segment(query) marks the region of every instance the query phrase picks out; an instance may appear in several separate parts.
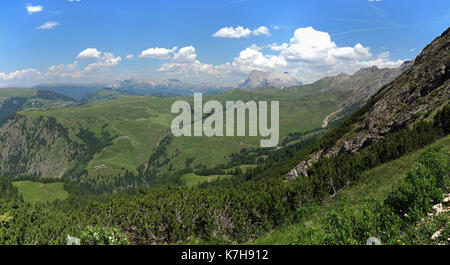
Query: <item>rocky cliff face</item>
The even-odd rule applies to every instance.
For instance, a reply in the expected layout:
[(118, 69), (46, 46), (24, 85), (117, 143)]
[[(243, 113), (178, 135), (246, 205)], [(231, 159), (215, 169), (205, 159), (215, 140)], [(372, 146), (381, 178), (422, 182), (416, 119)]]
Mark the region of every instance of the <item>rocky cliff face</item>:
[(239, 85), (239, 88), (246, 89), (251, 89), (263, 87), (272, 86), (276, 88), (283, 89), (288, 87), (295, 86), (300, 84), (296, 79), (287, 73), (276, 72), (268, 73), (256, 70), (252, 70), (247, 79), (243, 83)]
[(445, 104), (448, 104), (450, 97), (450, 28), (426, 47), (416, 59), (413, 66), (409, 68), (394, 81), (383, 88), (375, 95), (358, 123), (353, 124), (346, 134), (339, 138), (333, 146), (318, 151), (310, 155), (308, 159), (300, 162), (289, 174), (288, 178), (294, 178), (300, 175), (307, 176), (307, 168), (321, 158), (326, 157), (336, 156), (344, 152), (357, 152), (388, 134), (408, 126), (418, 120), (425, 118), (433, 111)]
[(333, 77), (327, 77), (319, 81), (323, 86), (322, 91), (333, 90), (337, 90), (350, 93), (348, 97), (345, 98), (339, 110), (327, 116), (323, 127), (327, 127), (328, 123), (343, 119), (356, 110), (360, 108), (367, 102), (369, 98), (380, 90), (380, 89), (394, 80), (401, 74), (412, 66), (413, 61), (405, 61), (399, 68), (383, 68), (381, 69), (376, 66), (365, 68), (363, 68), (352, 75), (343, 74)]
[(16, 115), (15, 117), (8, 120), (0, 127), (0, 175), (5, 176), (32, 175), (59, 178), (68, 170), (73, 168), (76, 163), (77, 152), (81, 151), (80, 146), (71, 141), (68, 137), (68, 132), (53, 119), (49, 118), (32, 118), (20, 115)]

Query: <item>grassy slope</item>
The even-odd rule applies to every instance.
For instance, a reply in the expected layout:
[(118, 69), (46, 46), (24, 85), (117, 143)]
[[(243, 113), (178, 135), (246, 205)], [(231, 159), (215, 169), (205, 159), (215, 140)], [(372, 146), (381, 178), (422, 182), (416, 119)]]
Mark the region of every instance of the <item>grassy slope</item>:
[(58, 199), (63, 200), (69, 196), (68, 192), (63, 188), (64, 183), (57, 182), (45, 184), (37, 182), (27, 181), (19, 181), (11, 183), (17, 188), (19, 192), (23, 197), (24, 201), (29, 202), (46, 202), (53, 201)]
[(255, 164), (251, 164), (253, 165), (242, 165), (233, 167), (225, 171), (225, 172), (230, 173), (237, 168), (239, 168), (245, 173), (248, 169), (252, 168), (256, 168), (258, 166)]
[[(139, 97), (132, 97), (128, 98), (95, 102), (76, 107), (50, 110), (46, 111), (27, 112), (25, 115), (36, 117), (41, 115), (54, 117), (64, 126), (71, 129), (71, 137), (75, 138), (74, 134), (81, 127), (87, 128), (95, 133), (97, 137), (101, 138), (101, 129), (104, 125), (106, 130), (114, 136), (119, 136), (114, 140), (114, 144), (105, 148), (90, 161), (87, 168), (93, 174), (97, 173), (108, 174), (123, 168), (133, 170), (140, 165), (146, 162), (146, 160), (158, 141), (165, 135), (170, 124), (170, 116), (164, 113), (165, 107), (169, 104), (166, 99), (147, 98)], [(108, 168), (96, 170), (95, 167), (101, 165), (106, 165)]]
[(128, 95), (125, 93), (121, 93), (120, 91), (111, 89), (103, 89), (90, 93), (84, 97), (83, 96), (82, 101), (88, 102), (89, 101), (95, 101), (102, 100), (113, 99), (123, 97)]
[(185, 180), (185, 185), (190, 186), (196, 186), (199, 184), (204, 182), (217, 180), (219, 178), (221, 179), (230, 177), (233, 170), (240, 167), (243, 172), (247, 172), (245, 171), (250, 168), (254, 168), (258, 165), (239, 165), (241, 166), (236, 166), (231, 168), (227, 170), (225, 170), (225, 175), (213, 175), (203, 176), (197, 175), (193, 173), (189, 173), (185, 174), (181, 177), (184, 182)]
[[(17, 110), (12, 110), (11, 114), (17, 111), (30, 110), (40, 110), (67, 106), (76, 104), (69, 98), (64, 98), (64, 96), (56, 94), (46, 91), (38, 91), (33, 89), (16, 87), (11, 87), (7, 88), (0, 88), (0, 104), (9, 99), (13, 97), (27, 98), (23, 105), (16, 105)], [(54, 97), (51, 99), (52, 95)], [(0, 109), (2, 108), (1, 104)], [(11, 106), (8, 107), (11, 108)]]
[(182, 180), (185, 181), (185, 185), (188, 186), (196, 186), (199, 184), (204, 182), (217, 180), (219, 178), (221, 179), (226, 178), (232, 176), (230, 175), (216, 175), (202, 176), (191, 173), (189, 173), (182, 176)]
[[(80, 106), (42, 111), (34, 111), (22, 113), (31, 117), (46, 116), (54, 116), (63, 126), (73, 129), (68, 132), (74, 139), (78, 128), (83, 127), (93, 131), (99, 138), (102, 126), (113, 135), (117, 136), (112, 145), (105, 148), (90, 161), (87, 167), (90, 175), (112, 175), (122, 172), (126, 169), (133, 172), (140, 165), (145, 163), (161, 139), (169, 133), (171, 121), (177, 114), (170, 114), (170, 108), (173, 102), (180, 99), (192, 102), (192, 97), (176, 98), (168, 98), (131, 96), (117, 99), (87, 103)], [(280, 142), (289, 132), (304, 131), (320, 127), (323, 119), (326, 115), (337, 109), (338, 105), (335, 94), (325, 93), (312, 96), (316, 88), (300, 87), (281, 91), (279, 89), (269, 88), (245, 91), (241, 90), (234, 90), (222, 94), (210, 96), (204, 96), (203, 102), (214, 99), (223, 103), (227, 100), (268, 100), (280, 100)], [(195, 157), (194, 164), (202, 163), (208, 166), (213, 166), (225, 162), (228, 154), (238, 152), (242, 148), (259, 147), (259, 137), (180, 137), (174, 139), (166, 150), (173, 158), (171, 162), (174, 166), (175, 170), (183, 168), (186, 158)]]
[(317, 208), (307, 217), (303, 218), (300, 222), (284, 226), (269, 233), (263, 236), (254, 242), (250, 242), (253, 244), (307, 244), (314, 242), (313, 235), (309, 238), (300, 238), (301, 230), (304, 225), (317, 229), (316, 231), (320, 231), (320, 223), (328, 212), (345, 203), (350, 203), (354, 207), (358, 207), (363, 200), (374, 198), (384, 199), (387, 195), (394, 183), (403, 179), (408, 171), (412, 168), (417, 161), (420, 154), (431, 148), (435, 148), (445, 155), (450, 159), (450, 135), (440, 140), (427, 147), (412, 153), (406, 155), (396, 160), (384, 164), (364, 173), (363, 177), (359, 182), (352, 186), (343, 190), (334, 198), (329, 202)]
[(29, 97), (33, 96), (33, 90), (26, 88), (1, 88), (0, 91), (0, 98), (7, 97)]
[[(323, 118), (337, 108), (338, 104), (336, 100), (335, 95), (326, 93), (312, 96), (315, 90), (302, 87), (282, 90), (271, 88), (264, 88), (252, 90), (232, 90), (221, 94), (203, 97), (203, 102), (210, 100), (216, 100), (220, 102), (225, 106), (225, 101), (235, 101), (239, 100), (246, 101), (250, 100), (261, 101), (267, 101), (276, 100), (280, 101), (280, 142), (290, 132), (306, 131), (321, 126)], [(260, 137), (236, 137), (185, 137), (175, 138), (172, 143), (168, 148), (169, 153), (175, 154), (177, 149), (182, 151), (181, 155), (173, 159), (173, 163), (176, 168), (180, 168), (184, 167), (185, 158), (192, 157), (196, 159), (194, 164), (201, 162), (209, 166), (214, 166), (224, 162), (224, 156), (238, 151), (242, 148), (255, 148), (260, 146)], [(183, 98), (192, 103), (192, 97)]]

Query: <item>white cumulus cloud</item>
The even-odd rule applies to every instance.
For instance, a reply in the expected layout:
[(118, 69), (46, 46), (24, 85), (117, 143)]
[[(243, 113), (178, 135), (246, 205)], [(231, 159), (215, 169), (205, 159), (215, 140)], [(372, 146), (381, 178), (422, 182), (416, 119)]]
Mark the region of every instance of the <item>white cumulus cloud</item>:
[(79, 53), (80, 54), (76, 57), (79, 59), (99, 59), (102, 53), (95, 48), (88, 48)]
[(271, 50), (276, 51), (280, 51), (287, 48), (288, 46), (288, 44), (287, 43), (283, 43), (279, 45), (276, 43), (274, 43), (268, 46)]
[(122, 59), (120, 56), (116, 57), (115, 58), (113, 54), (111, 57), (106, 57), (102, 58), (102, 60), (88, 65), (83, 69), (86, 71), (90, 71), (101, 68), (108, 67), (112, 67), (118, 65), (119, 63)]
[(241, 38), (251, 36), (249, 35), (253, 32), (248, 28), (243, 28), (242, 26), (238, 26), (234, 28), (232, 27), (224, 27), (220, 29), (215, 33), (213, 35), (214, 37), (231, 38)]
[(81, 76), (86, 74), (86, 73), (105, 68), (113, 67), (118, 65), (121, 60), (122, 62), (122, 57), (118, 56), (116, 57), (113, 53), (109, 52), (102, 52), (95, 48), (87, 48), (80, 52), (76, 58), (79, 59), (93, 59), (97, 61), (89, 64), (81, 70), (79, 70), (78, 62), (76, 60), (74, 64), (66, 65), (58, 65), (49, 67), (49, 72), (53, 72), (50, 70), (58, 70), (57, 73), (65, 72), (65, 75), (69, 73), (72, 77), (77, 75)]
[(157, 47), (151, 48), (144, 50), (140, 53), (139, 58), (143, 58), (162, 59), (169, 59), (174, 52), (179, 48), (177, 47), (176, 46), (171, 49), (161, 48)]
[(229, 71), (228, 64), (216, 66), (211, 64), (207, 64), (200, 62), (197, 58), (196, 49), (192, 46), (187, 46), (179, 49), (174, 55), (171, 61), (166, 63), (162, 64), (157, 71), (168, 75), (177, 78), (181, 76), (188, 79), (191, 78), (203, 78), (207, 79), (212, 77), (225, 76)]
[[(107, 67), (112, 67), (118, 65), (119, 63), (122, 59), (120, 56), (114, 57), (116, 56), (112, 53), (108, 52), (103, 52), (103, 55), (98, 57), (98, 61), (94, 63), (92, 63), (88, 65), (84, 68), (84, 71), (89, 71), (87, 72), (94, 70)], [(101, 52), (95, 49), (93, 50), (92, 51), (92, 56), (96, 56), (101, 54)], [(85, 51), (88, 50), (87, 48)], [(80, 56), (81, 55), (77, 56), (80, 57)]]
[(234, 28), (232, 27), (223, 27), (213, 34), (214, 37), (229, 38), (241, 38), (248, 37), (251, 35), (255, 36), (259, 36), (263, 35), (270, 36), (271, 34), (269, 29), (265, 26), (261, 26), (253, 30), (240, 26), (238, 26)]
[(182, 47), (175, 55), (174, 54), (173, 61), (180, 63), (188, 63), (192, 62), (196, 60), (197, 56), (195, 52), (195, 48), (192, 46)]
[(29, 15), (33, 15), (31, 14), (43, 11), (43, 7), (39, 5), (35, 6), (31, 5), (32, 4), (27, 4), (25, 7)]
[(0, 79), (7, 80), (21, 79), (21, 80), (25, 79), (29, 79), (34, 78), (40, 75), (41, 73), (37, 70), (32, 68), (28, 68), (28, 69), (19, 70), (6, 74), (8, 73), (0, 73)]
[(268, 28), (264, 26), (261, 26), (256, 29), (252, 31), (252, 35), (259, 36), (259, 35), (263, 35), (270, 36), (271, 34)]

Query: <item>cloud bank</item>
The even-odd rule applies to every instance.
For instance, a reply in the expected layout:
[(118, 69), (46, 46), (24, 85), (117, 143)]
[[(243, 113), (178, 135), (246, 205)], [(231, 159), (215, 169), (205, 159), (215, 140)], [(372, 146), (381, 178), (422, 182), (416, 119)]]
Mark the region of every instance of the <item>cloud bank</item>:
[[(207, 82), (213, 82), (225, 85), (236, 85), (243, 80), (250, 71), (255, 70), (270, 72), (288, 72), (303, 83), (310, 83), (323, 77), (345, 73), (351, 74), (363, 67), (369, 67), (375, 65), (381, 68), (400, 66), (403, 60), (390, 60), (390, 53), (386, 52), (376, 55), (372, 54), (370, 48), (360, 43), (356, 43), (352, 46), (339, 46), (333, 41), (328, 33), (309, 27), (296, 29), (290, 39), (282, 43), (274, 43), (263, 46), (252, 45), (242, 50), (231, 61), (216, 65), (203, 62), (198, 59), (196, 47), (192, 46), (166, 48), (154, 47), (141, 51), (138, 57), (142, 60), (147, 59), (166, 60), (154, 70), (148, 69), (149, 73), (164, 78), (176, 78), (188, 81)], [(94, 60), (84, 67), (80, 66), (77, 61), (71, 64), (62, 64), (50, 66), (47, 70), (42, 72), (30, 68), (9, 73), (0, 73), (0, 86), (19, 84), (39, 83), (43, 81), (52, 82), (59, 80), (89, 80), (93, 81), (106, 80), (113, 81), (118, 78), (108, 70), (121, 62), (122, 58), (111, 53), (99, 51), (95, 48), (88, 48), (78, 53), (76, 59), (89, 61)], [(260, 27), (252, 31), (237, 27), (220, 31), (225, 36), (239, 36), (253, 34), (266, 35), (271, 33)], [(134, 56), (127, 55), (126, 59), (133, 59)]]
[(256, 70), (271, 72), (275, 71), (288, 72), (304, 83), (309, 83), (317, 80), (325, 76), (336, 75), (343, 72), (351, 74), (361, 68), (375, 65), (381, 68), (392, 67), (398, 67), (404, 60), (391, 61), (387, 52), (374, 57), (369, 48), (357, 43), (352, 47), (340, 47), (332, 41), (330, 35), (326, 32), (319, 31), (311, 27), (297, 28), (289, 42), (278, 44), (274, 43), (263, 47), (253, 45), (241, 51), (233, 61), (218, 65), (214, 65), (203, 63), (198, 60), (195, 48), (191, 46), (182, 48), (173, 57), (172, 61), (164, 64), (157, 70), (175, 76), (183, 76), (187, 78), (194, 76), (201, 77), (215, 77), (219, 80), (233, 80), (237, 82), (251, 71)]

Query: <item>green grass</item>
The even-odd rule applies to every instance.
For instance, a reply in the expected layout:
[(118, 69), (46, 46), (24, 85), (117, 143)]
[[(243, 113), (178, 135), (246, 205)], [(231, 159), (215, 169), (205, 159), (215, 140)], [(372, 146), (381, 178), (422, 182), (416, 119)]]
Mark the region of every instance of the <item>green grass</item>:
[(26, 88), (12, 87), (8, 87), (10, 88), (0, 88), (0, 97), (29, 97), (33, 96), (34, 92), (34, 90)]
[(191, 173), (187, 173), (189, 174), (185, 174), (180, 178), (187, 183), (184, 184), (187, 186), (196, 186), (199, 184), (204, 182), (217, 180), (218, 178), (222, 178), (220, 179), (231, 177), (231, 175), (219, 175), (201, 176)]
[(405, 178), (406, 174), (414, 165), (418, 160), (420, 154), (432, 148), (443, 154), (450, 159), (450, 135), (429, 146), (409, 154), (405, 155), (398, 159), (384, 164), (364, 173), (362, 178), (355, 184), (339, 192), (333, 199), (326, 203), (315, 208), (309, 215), (305, 217), (299, 222), (283, 226), (270, 232), (256, 240), (249, 243), (254, 244), (278, 244), (282, 245), (287, 244), (314, 244), (314, 235), (311, 235), (307, 238), (301, 238), (300, 235), (305, 226), (312, 228), (317, 232), (321, 232), (321, 224), (328, 212), (345, 204), (349, 204), (356, 209), (361, 205), (363, 201), (373, 199), (385, 199), (387, 195), (395, 183), (397, 183)]
[(120, 91), (112, 89), (103, 89), (90, 93), (83, 98), (83, 101), (94, 101), (112, 99), (127, 96), (125, 93), (121, 93)]
[(256, 168), (258, 166), (255, 164), (251, 164), (253, 165), (242, 165), (233, 167), (225, 171), (226, 173), (230, 173), (237, 168), (240, 168), (244, 174), (247, 170), (252, 168)]
[(23, 197), (24, 201), (29, 202), (49, 202), (57, 200), (64, 200), (69, 196), (68, 192), (63, 188), (64, 184), (60, 182), (55, 182), (46, 184), (37, 182), (27, 181), (17, 181), (12, 183), (18, 190)]
[[(111, 145), (106, 147), (98, 153), (87, 163), (86, 168), (90, 176), (117, 174), (123, 173), (127, 170), (136, 174), (136, 167), (147, 163), (149, 157), (156, 148), (159, 141), (170, 133), (171, 120), (178, 114), (171, 114), (170, 109), (173, 102), (177, 100), (186, 100), (192, 103), (193, 97), (165, 98), (146, 96), (130, 96), (115, 99), (91, 102), (78, 106), (40, 111), (29, 111), (21, 114), (34, 118), (41, 116), (52, 116), (65, 127), (69, 129), (69, 135), (75, 142), (80, 140), (75, 136), (80, 127), (87, 128), (100, 138), (102, 126), (113, 136), (117, 136)], [(221, 94), (203, 97), (203, 103), (209, 100), (217, 100), (225, 106), (225, 101), (250, 100), (258, 101), (263, 100), (269, 101), (276, 100), (280, 101), (280, 143), (288, 133), (309, 130), (320, 127), (325, 116), (338, 108), (339, 103), (336, 95), (331, 93), (320, 93), (312, 95), (318, 91), (304, 87), (281, 90), (270, 88), (251, 90), (233, 90)], [(201, 163), (211, 167), (227, 162), (227, 155), (238, 152), (243, 148), (260, 147), (260, 137), (225, 137), (175, 137), (171, 144), (167, 146), (167, 154), (171, 159), (170, 163), (176, 171), (184, 168), (186, 158), (195, 158), (192, 167)], [(168, 171), (169, 163), (159, 170)]]

